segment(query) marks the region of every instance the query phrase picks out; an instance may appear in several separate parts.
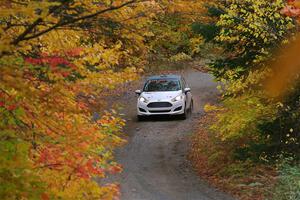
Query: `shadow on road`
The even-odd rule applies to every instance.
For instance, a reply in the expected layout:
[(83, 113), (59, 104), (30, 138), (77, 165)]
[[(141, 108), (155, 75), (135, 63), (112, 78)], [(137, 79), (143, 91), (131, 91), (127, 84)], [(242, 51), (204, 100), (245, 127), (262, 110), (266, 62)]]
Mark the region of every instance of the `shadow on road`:
[(150, 121), (148, 122), (159, 121), (183, 121), (182, 117), (178, 115), (156, 115), (154, 116), (146, 116), (139, 120), (137, 119), (135, 119), (139, 122), (145, 122)]

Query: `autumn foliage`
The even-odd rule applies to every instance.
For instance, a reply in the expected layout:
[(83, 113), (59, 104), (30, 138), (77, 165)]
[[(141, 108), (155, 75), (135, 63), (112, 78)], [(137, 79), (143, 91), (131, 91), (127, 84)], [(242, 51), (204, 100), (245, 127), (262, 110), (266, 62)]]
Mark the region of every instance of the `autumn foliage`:
[[(111, 90), (120, 84), (136, 79), (136, 66), (142, 62), (131, 54), (138, 56), (143, 53), (141, 40), (131, 40), (131, 37), (141, 37), (138, 33), (134, 36), (125, 31), (125, 26), (132, 26), (131, 17), (135, 17), (140, 9), (146, 9), (146, 5), (131, 7), (125, 7), (135, 1), (102, 2), (97, 4), (91, 1), (1, 1), (0, 6), (1, 10), (0, 47), (1, 86), (0, 91), (0, 116), (1, 120), (0, 143), (1, 160), (0, 169), (0, 199), (112, 199), (118, 195), (118, 186), (113, 184), (107, 185), (99, 185), (91, 180), (94, 176), (103, 177), (110, 173), (116, 173), (121, 171), (121, 167), (113, 161), (113, 149), (125, 142), (120, 136), (124, 121), (118, 117), (117, 113), (105, 111), (104, 103), (96, 102), (104, 106), (98, 108), (99, 118), (93, 120), (90, 106), (95, 102), (83, 100), (92, 95), (100, 95), (99, 101), (108, 95), (106, 91)], [(111, 35), (102, 35), (106, 29), (111, 29)], [(143, 24), (141, 22), (138, 27), (131, 28), (143, 29)], [(113, 22), (127, 20), (126, 23)]]
[(231, 0), (220, 2), (207, 11), (212, 18), (212, 23), (200, 25), (199, 32), (204, 38), (207, 43), (212, 43), (222, 49), (221, 55), (216, 55), (209, 64), (210, 71), (221, 83), (218, 87), (221, 93), (219, 105), (206, 105), (205, 109), (208, 114), (205, 119), (200, 121), (199, 133), (195, 136), (193, 152), (192, 156), (196, 163), (199, 173), (215, 184), (230, 192), (241, 199), (272, 199), (276, 200), (291, 199), (299, 199), (299, 162), (300, 158), (299, 145), (300, 122), (299, 101), (300, 92), (299, 79), (299, 7), (299, 0), (288, 1), (282, 0), (275, 1), (259, 0)]
[[(116, 110), (107, 110), (105, 98), (121, 85), (136, 79), (147, 62), (147, 56), (153, 49), (157, 35), (163, 32), (154, 30), (155, 26), (162, 28), (164, 16), (180, 15), (185, 22), (189, 23), (195, 19), (192, 15), (198, 16), (194, 8), (203, 13), (202, 1), (191, 2), (183, 0), (169, 1), (118, 0), (114, 1), (108, 0), (99, 1), (89, 0), (36, 0), (16, 1), (2, 0), (0, 4), (0, 98), (0, 199), (113, 199), (119, 195), (118, 186), (114, 184), (99, 185), (91, 179), (95, 177), (104, 177), (111, 173), (117, 173), (123, 170), (121, 166), (114, 162), (113, 155), (114, 148), (121, 145), (125, 142), (120, 136), (125, 122), (119, 116)], [(169, 33), (165, 33), (163, 40), (170, 38), (174, 32), (179, 35), (181, 29), (174, 31), (166, 28)], [(92, 118), (93, 111), (97, 113), (98, 118)], [(188, 27), (184, 26), (186, 32)]]

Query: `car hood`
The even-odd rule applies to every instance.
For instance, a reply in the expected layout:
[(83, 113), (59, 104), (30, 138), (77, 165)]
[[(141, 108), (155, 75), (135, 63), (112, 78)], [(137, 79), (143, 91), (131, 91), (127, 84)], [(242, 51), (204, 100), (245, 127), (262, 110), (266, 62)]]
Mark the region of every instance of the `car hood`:
[(145, 98), (150, 101), (159, 101), (168, 100), (172, 99), (181, 94), (182, 94), (182, 93), (181, 89), (180, 91), (172, 91), (156, 92), (143, 92), (141, 95)]

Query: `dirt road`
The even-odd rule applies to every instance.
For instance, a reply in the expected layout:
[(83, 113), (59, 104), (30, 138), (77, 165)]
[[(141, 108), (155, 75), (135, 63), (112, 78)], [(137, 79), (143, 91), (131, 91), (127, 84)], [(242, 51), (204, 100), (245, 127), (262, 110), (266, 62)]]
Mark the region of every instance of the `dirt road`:
[(124, 173), (114, 176), (111, 181), (115, 181), (121, 183), (121, 199), (124, 200), (230, 200), (232, 198), (210, 187), (195, 174), (186, 158), (189, 147), (189, 136), (191, 136), (196, 119), (200, 117), (203, 113), (203, 104), (215, 101), (217, 96), (216, 85), (213, 81), (211, 76), (194, 70), (188, 70), (183, 74), (191, 88), (194, 100), (194, 111), (192, 117), (184, 121), (176, 118), (154, 118), (141, 122), (137, 122), (136, 117), (136, 98), (133, 91), (130, 91), (120, 100), (126, 103), (124, 110), (128, 124), (125, 131), (128, 136), (128, 144), (117, 151), (117, 161), (124, 166)]

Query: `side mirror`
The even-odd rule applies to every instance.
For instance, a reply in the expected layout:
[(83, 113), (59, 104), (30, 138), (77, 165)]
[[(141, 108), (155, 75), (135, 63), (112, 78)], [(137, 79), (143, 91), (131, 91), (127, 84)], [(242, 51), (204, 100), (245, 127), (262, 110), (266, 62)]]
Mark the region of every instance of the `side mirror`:
[(184, 92), (186, 93), (191, 91), (191, 88), (184, 88)]
[(141, 90), (135, 90), (135, 92), (138, 96), (139, 95), (142, 93)]

